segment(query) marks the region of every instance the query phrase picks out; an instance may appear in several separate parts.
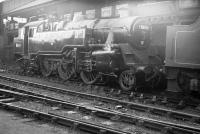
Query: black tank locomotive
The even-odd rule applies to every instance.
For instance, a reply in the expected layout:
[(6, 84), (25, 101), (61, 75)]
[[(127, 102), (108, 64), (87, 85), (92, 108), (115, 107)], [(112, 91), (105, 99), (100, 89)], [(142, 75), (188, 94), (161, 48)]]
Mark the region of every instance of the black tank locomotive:
[(144, 18), (136, 17), (128, 17), (124, 18), (104, 19), (87, 20), (82, 18), (76, 19), (71, 22), (65, 23), (63, 21), (57, 22), (55, 21), (51, 22), (47, 20), (32, 22), (27, 23), (21, 30), (25, 34), (21, 34), (22, 36), (15, 39), (16, 49), (16, 55), (23, 56), (18, 60), (24, 68), (36, 68), (36, 70), (40, 70), (44, 76), (48, 76), (57, 71), (61, 79), (67, 80), (73, 77), (79, 77), (79, 75), (85, 84), (93, 84), (98, 80), (104, 78), (112, 77), (116, 78), (123, 90), (129, 90), (133, 88), (138, 88), (145, 85), (146, 87), (156, 88), (162, 85), (162, 88), (166, 88), (166, 83), (163, 84), (164, 75), (161, 70), (164, 62), (163, 51), (159, 51), (158, 48), (164, 50), (165, 46), (151, 44), (151, 27)]

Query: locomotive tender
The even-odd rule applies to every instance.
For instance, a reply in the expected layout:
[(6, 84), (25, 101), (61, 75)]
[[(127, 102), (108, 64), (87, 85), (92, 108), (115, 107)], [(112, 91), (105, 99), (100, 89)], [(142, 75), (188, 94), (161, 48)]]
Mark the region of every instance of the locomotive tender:
[[(22, 56), (18, 61), (29, 68), (36, 68), (41, 71), (44, 76), (48, 76), (57, 71), (59, 75), (63, 80), (67, 80), (75, 76), (80, 76), (84, 83), (89, 84), (94, 84), (97, 80), (111, 77), (115, 77), (122, 89), (125, 90), (135, 89), (146, 86), (147, 87), (165, 89), (167, 85), (163, 67), (165, 61), (168, 72), (174, 72), (172, 70), (181, 68), (185, 66), (174, 66), (172, 63), (174, 59), (167, 57), (171, 54), (169, 51), (174, 50), (174, 46), (170, 46), (170, 42), (166, 42), (174, 32), (170, 33), (167, 28), (168, 23), (149, 22), (150, 19), (138, 17), (130, 17), (107, 19), (99, 19), (87, 20), (82, 16), (75, 19), (71, 22), (66, 23), (63, 21), (58, 22), (45, 20), (32, 22), (27, 23), (21, 30), (21, 37), (15, 38), (16, 49), (16, 56)], [(197, 68), (194, 72), (198, 74), (200, 62), (198, 56), (195, 64), (198, 64)], [(194, 77), (195, 80), (199, 81), (199, 77)], [(199, 42), (199, 38), (195, 38), (197, 43)], [(196, 48), (200, 47), (196, 44), (194, 44)], [(165, 52), (166, 54), (166, 62), (165, 59)]]
[(200, 16), (195, 22), (189, 25), (175, 25), (169, 26), (167, 27), (166, 46), (166, 51), (165, 64), (166, 72), (168, 75), (168, 89), (171, 89), (170, 90), (174, 88), (181, 90), (182, 90), (186, 93), (188, 93), (188, 91), (194, 91), (200, 93)]

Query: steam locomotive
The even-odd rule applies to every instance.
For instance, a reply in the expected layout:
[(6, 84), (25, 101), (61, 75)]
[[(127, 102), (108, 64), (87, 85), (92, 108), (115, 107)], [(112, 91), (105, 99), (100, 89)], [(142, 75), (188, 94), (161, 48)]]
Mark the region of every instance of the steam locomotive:
[[(182, 26), (174, 26), (175, 18), (172, 18), (168, 20), (162, 18), (159, 20), (149, 18), (137, 17), (130, 17), (106, 19), (97, 19), (89, 20), (84, 18), (84, 16), (79, 16), (79, 17), (70, 22), (60, 21), (54, 21), (44, 20), (31, 22), (27, 23), (24, 27), (19, 30), (19, 37), (15, 38), (15, 56), (19, 58), (18, 61), (26, 71), (34, 70), (40, 70), (43, 75), (47, 77), (56, 71), (63, 80), (68, 80), (74, 77), (79, 77), (79, 75), (85, 84), (93, 84), (99, 80), (106, 80), (107, 78), (114, 77), (118, 82), (121, 88), (125, 90), (137, 89), (145, 86), (152, 89), (166, 89), (167, 85), (166, 71), (170, 75), (167, 75), (177, 83), (177, 75), (178, 77), (178, 87), (188, 88), (188, 85), (185, 87), (184, 83), (188, 81), (190, 86), (192, 79), (194, 84), (198, 89), (199, 79), (199, 74), (200, 60), (198, 56), (194, 56), (200, 52), (198, 43), (199, 41), (198, 34), (200, 30), (198, 29), (194, 32), (195, 38), (192, 36), (188, 41), (194, 38), (195, 42), (187, 43), (181, 40), (187, 35), (181, 35), (186, 33), (190, 35), (190, 31), (194, 26), (189, 26), (182, 31)], [(193, 44), (193, 48), (188, 55), (182, 56), (182, 51), (189, 45), (186, 43)], [(189, 61), (187, 63), (177, 62), (177, 58), (182, 61), (187, 60)], [(192, 78), (185, 79), (185, 75), (192, 75)], [(199, 26), (199, 19), (195, 25)], [(170, 24), (172, 27), (167, 28)], [(189, 73), (192, 68), (192, 73)], [(174, 41), (174, 36), (176, 37)], [(179, 77), (184, 76), (184, 78)]]

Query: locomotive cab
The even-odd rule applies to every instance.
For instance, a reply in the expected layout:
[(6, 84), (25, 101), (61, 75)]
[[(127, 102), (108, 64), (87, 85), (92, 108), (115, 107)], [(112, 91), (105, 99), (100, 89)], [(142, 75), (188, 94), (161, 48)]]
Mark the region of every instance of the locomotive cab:
[(23, 53), (23, 46), (24, 32), (24, 28), (22, 27), (23, 28), (19, 28), (18, 31), (18, 36), (14, 38), (14, 50), (15, 52), (14, 53), (15, 59), (18, 59), (22, 57)]
[(23, 26), (23, 27), (19, 29), (18, 33), (19, 33), (17, 38), (14, 39), (15, 49), (15, 53), (17, 57), (16, 58), (22, 57), (25, 56), (30, 56), (30, 50), (29, 45), (31, 41), (30, 40), (35, 37), (36, 32), (37, 28), (37, 26), (41, 24), (44, 21), (37, 21), (33, 22), (30, 22)]

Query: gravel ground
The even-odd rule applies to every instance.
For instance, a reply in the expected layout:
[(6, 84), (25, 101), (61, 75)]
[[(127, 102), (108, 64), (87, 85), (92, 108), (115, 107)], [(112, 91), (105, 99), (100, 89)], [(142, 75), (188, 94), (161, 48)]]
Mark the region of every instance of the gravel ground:
[(7, 111), (1, 110), (0, 111), (0, 134), (73, 134), (90, 134), (85, 132), (84, 132), (76, 130), (77, 131), (73, 131), (66, 127), (50, 124), (32, 119), (30, 118), (25, 118), (17, 114), (11, 113)]
[[(109, 95), (105, 93), (103, 88), (96, 90), (94, 90), (95, 86), (87, 86), (82, 83), (74, 82), (64, 82), (61, 80), (53, 78), (43, 78), (39, 76), (29, 77), (28, 76), (14, 75), (13, 71), (14, 72), (19, 69), (17, 66), (13, 66), (13, 67), (9, 65), (9, 66), (4, 65), (2, 68), (1, 65), (0, 64), (0, 68), (3, 70), (0, 69), (0, 73), (15, 78), (23, 79), (29, 81), (56, 87), (63, 88), (69, 90), (73, 90), (82, 92), (87, 93), (89, 93), (106, 97)], [(42, 91), (41, 94), (47, 94), (53, 97), (59, 98), (65, 100), (74, 102), (90, 106), (100, 106), (105, 108), (109, 108), (113, 110), (116, 110), (116, 107), (113, 105), (100, 102), (97, 101), (92, 103), (92, 102), (87, 100), (78, 98), (79, 97), (74, 97), (66, 95), (55, 93), (49, 93), (49, 91)], [(156, 119), (159, 119), (168, 121), (169, 119), (166, 117), (162, 117), (146, 113), (143, 113), (132, 110), (127, 110), (123, 108), (120, 108), (119, 111), (125, 112), (131, 114), (148, 117)], [(178, 121), (174, 119), (170, 119), (170, 121), (176, 123), (189, 124), (192, 126), (200, 127), (199, 124), (197, 124), (189, 122)], [(196, 110), (188, 107), (188, 108), (179, 111), (190, 113), (193, 114), (193, 113), (198, 114), (200, 115), (200, 114), (199, 110)], [(159, 105), (155, 104), (150, 104), (148, 105), (155, 106), (162, 108), (166, 108), (166, 106)], [(128, 99), (121, 97), (122, 98), (111, 96), (118, 99), (121, 99), (127, 101)], [(31, 91), (32, 91), (36, 90), (37, 94), (38, 92), (36, 88), (35, 89), (31, 87), (30, 90)], [(21, 86), (19, 85), (20, 88), (26, 88), (26, 86)], [(168, 109), (172, 109), (173, 110), (170, 106)], [(56, 83), (55, 81), (56, 79)]]
[[(8, 84), (19, 88), (22, 89), (37, 93), (49, 96), (63, 100), (71, 102), (78, 103), (83, 105), (87, 105), (92, 107), (96, 106), (100, 104), (100, 106), (104, 108), (108, 108), (114, 110), (116, 110), (116, 104), (109, 104), (96, 101), (95, 102), (93, 101), (78, 97), (75, 97), (70, 95), (58, 93), (51, 91), (46, 90), (44, 89), (40, 89), (29, 86), (21, 85), (23, 84), (11, 83), (9, 82), (4, 80), (0, 80), (0, 82), (6, 83)], [(123, 109), (119, 109), (119, 111), (134, 115), (145, 117), (154, 118), (152, 119), (157, 119), (165, 121), (169, 121), (175, 123), (179, 123), (194, 126), (200, 127), (200, 124), (193, 123), (188, 121), (185, 122), (185, 121), (173, 119), (169, 119), (168, 117), (153, 115), (148, 113), (140, 112), (133, 110), (128, 110), (121, 108)], [(191, 110), (187, 109), (187, 110), (191, 112)], [(76, 89), (76, 87), (75, 87), (72, 89)], [(81, 88), (79, 85), (78, 88)], [(197, 114), (200, 114), (200, 113), (197, 112)], [(67, 88), (69, 87), (68, 85)], [(71, 84), (70, 86), (72, 86)]]
[[(105, 97), (107, 94), (105, 93), (103, 87), (102, 89), (94, 90), (92, 89), (96, 87), (94, 86), (87, 86), (81, 83), (76, 83), (76, 82), (72, 84), (72, 82), (65, 82), (64, 85), (60, 83), (64, 83), (62, 81), (59, 83), (56, 82), (54, 78), (46, 79), (39, 77), (41, 76), (36, 76), (39, 78), (34, 77), (30, 77), (24, 76), (12, 75), (13, 71), (7, 71), (8, 70), (14, 70), (13, 68), (9, 67), (5, 68), (2, 69), (7, 70), (5, 71), (1, 70), (0, 71), (0, 72), (6, 75), (10, 76), (14, 78), (18, 78), (23, 79), (28, 81), (37, 82), (39, 83), (66, 89), (70, 90), (74, 90), (86, 93), (97, 94)], [(92, 103), (91, 102), (84, 99), (81, 99), (77, 97), (72, 97), (72, 96), (55, 93), (47, 91), (39, 91), (35, 88), (31, 88), (33, 87), (29, 88), (30, 91), (40, 92), (42, 94), (47, 94), (53, 97), (59, 98), (65, 100), (74, 102), (79, 103), (81, 102), (91, 106), (96, 106), (96, 104)], [(130, 114), (134, 114), (135, 115), (148, 117), (156, 119), (160, 119), (162, 120), (169, 121), (169, 118), (165, 117), (162, 117), (146, 113), (136, 112), (138, 111), (130, 110), (126, 111), (126, 109), (121, 109), (118, 111), (126, 112)], [(189, 122), (178, 121), (174, 119), (170, 119), (170, 121), (175, 123), (190, 124), (190, 125), (200, 127), (199, 124), (197, 124)], [(185, 108), (187, 109), (181, 110), (182, 111), (193, 114), (193, 113), (198, 114), (200, 115), (200, 111), (189, 108)], [(101, 107), (109, 108), (115, 110), (116, 110), (116, 107), (114, 105), (110, 104), (106, 104), (99, 102), (101, 103)], [(149, 104), (149, 105), (166, 108), (166, 106), (156, 105)], [(21, 86), (19, 85), (16, 87), (24, 88), (24, 89), (28, 87), (24, 86)], [(127, 99), (121, 98), (120, 99), (122, 99), (127, 101)], [(59, 81), (58, 79), (57, 81)], [(120, 98), (116, 98), (118, 99)], [(171, 109), (170, 107), (169, 109)]]
[(121, 108), (117, 109), (117, 106), (121, 107), (119, 105), (113, 104), (103, 103), (99, 101), (93, 101), (75, 96), (68, 95), (66, 94), (58, 93), (51, 91), (46, 90), (44, 89), (40, 89), (29, 86), (21, 85), (23, 84), (11, 83), (9, 82), (4, 80), (0, 80), (0, 82), (1, 82), (17, 87), (21, 89), (26, 90), (37, 93), (44, 95), (50, 96), (58, 99), (67, 101), (77, 103), (91, 107), (99, 106), (105, 108), (107, 108), (113, 110), (117, 110), (121, 112), (139, 116), (144, 117), (156, 119), (164, 121), (169, 121), (175, 123), (176, 123), (193, 126), (200, 127), (200, 124), (193, 123), (189, 121), (184, 121), (175, 119), (171, 119), (167, 117), (163, 116), (155, 115), (148, 113), (140, 112), (133, 110), (128, 110), (124, 108)]

